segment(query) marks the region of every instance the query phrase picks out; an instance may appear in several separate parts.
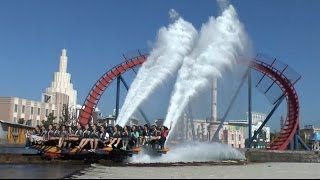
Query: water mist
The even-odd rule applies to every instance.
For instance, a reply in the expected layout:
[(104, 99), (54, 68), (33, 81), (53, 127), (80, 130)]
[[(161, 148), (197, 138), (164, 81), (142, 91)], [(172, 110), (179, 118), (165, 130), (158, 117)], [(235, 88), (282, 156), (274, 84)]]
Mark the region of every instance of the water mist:
[(190, 142), (186, 142), (182, 144), (171, 148), (170, 151), (160, 157), (153, 157), (143, 153), (143, 152), (133, 156), (130, 161), (132, 163), (161, 163), (182, 162), (207, 162), (214, 161), (233, 160), (237, 161), (241, 160), (245, 160), (245, 156), (237, 150), (225, 144), (215, 143), (210, 143)]
[[(226, 68), (231, 68), (236, 62), (241, 57), (247, 56), (248, 43), (248, 39), (243, 26), (239, 20), (236, 12), (233, 6), (229, 5), (222, 13), (218, 18), (210, 17), (208, 22), (203, 25), (199, 34), (199, 38), (195, 46), (190, 55), (186, 56), (182, 66), (178, 72), (178, 76), (172, 93), (168, 110), (165, 120), (164, 125), (169, 126), (173, 121), (172, 128), (175, 126), (185, 109), (191, 99), (204, 88), (210, 88), (211, 82), (213, 78), (221, 78), (222, 71)], [(172, 133), (169, 133), (168, 139), (169, 139)]]
[(170, 16), (176, 20), (167, 28), (163, 27), (159, 30), (157, 40), (154, 48), (151, 52), (145, 63), (143, 64), (134, 80), (131, 85), (119, 115), (117, 119), (117, 124), (124, 126), (135, 111), (143, 101), (149, 97), (149, 96), (154, 90), (156, 88), (170, 76), (175, 77), (178, 70), (181, 66), (183, 60), (186, 55), (189, 54), (193, 47), (197, 34), (196, 30), (191, 23), (185, 21), (182, 17), (178, 17), (178, 14), (173, 10), (170, 11)]

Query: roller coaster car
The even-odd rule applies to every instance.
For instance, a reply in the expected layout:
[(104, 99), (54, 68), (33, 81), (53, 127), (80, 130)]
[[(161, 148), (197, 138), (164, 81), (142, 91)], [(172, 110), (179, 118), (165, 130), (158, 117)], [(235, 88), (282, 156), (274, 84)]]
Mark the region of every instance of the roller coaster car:
[(76, 148), (68, 149), (61, 149), (55, 146), (43, 145), (32, 145), (33, 148), (38, 150), (39, 154), (41, 154), (43, 159), (51, 160), (54, 159), (70, 159), (75, 160), (98, 159), (103, 159), (117, 161), (121, 161), (128, 158), (128, 157), (132, 157), (132, 155), (140, 153), (142, 151), (147, 154), (151, 156), (161, 156), (162, 154), (166, 154), (169, 150), (169, 148), (159, 149), (153, 148), (148, 146), (142, 147), (138, 147), (127, 150), (118, 149), (113, 147), (106, 147), (99, 149), (95, 150), (95, 152), (91, 152), (86, 149), (81, 149), (81, 150)]
[(152, 156), (160, 156), (167, 153), (170, 149), (168, 148), (156, 148), (148, 146), (145, 146), (141, 148), (145, 154)]
[(38, 154), (42, 155), (42, 158), (45, 159), (57, 159), (62, 157), (63, 156), (62, 152), (63, 151), (59, 149), (55, 146), (43, 145), (34, 145), (31, 147), (37, 150), (38, 150)]

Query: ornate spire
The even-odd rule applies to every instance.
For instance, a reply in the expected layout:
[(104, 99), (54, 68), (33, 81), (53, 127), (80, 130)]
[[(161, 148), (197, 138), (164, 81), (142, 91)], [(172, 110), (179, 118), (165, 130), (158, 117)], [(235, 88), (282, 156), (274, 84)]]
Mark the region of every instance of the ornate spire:
[(59, 72), (63, 72), (66, 73), (67, 71), (67, 62), (68, 58), (66, 54), (67, 52), (67, 50), (66, 49), (62, 49), (62, 52), (60, 57), (60, 61)]

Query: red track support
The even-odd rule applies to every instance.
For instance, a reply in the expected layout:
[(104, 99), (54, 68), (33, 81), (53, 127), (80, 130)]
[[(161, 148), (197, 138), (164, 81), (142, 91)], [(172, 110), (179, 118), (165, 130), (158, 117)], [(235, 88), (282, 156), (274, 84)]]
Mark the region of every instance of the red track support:
[(285, 126), (283, 126), (278, 136), (271, 142), (270, 147), (271, 149), (276, 150), (285, 150), (289, 144), (293, 139), (298, 127), (299, 127), (299, 106), (298, 97), (296, 93), (295, 89), (293, 85), (281, 72), (270, 65), (258, 60), (255, 60), (250, 62), (250, 67), (255, 69), (263, 73), (264, 73), (276, 82), (277, 84), (282, 90), (286, 98), (287, 104), (287, 117), (285, 122)]
[(86, 98), (79, 115), (78, 122), (83, 126), (89, 123), (89, 122), (92, 118), (92, 114), (100, 99), (100, 98), (105, 90), (112, 82), (115, 79), (120, 75), (131, 69), (136, 66), (141, 65), (146, 60), (146, 56), (142, 55), (142, 56), (135, 57), (124, 62), (112, 68), (99, 78), (97, 82), (94, 84)]
[[(270, 145), (270, 148), (276, 150), (285, 150), (294, 137), (295, 132), (296, 133), (299, 123), (299, 106), (298, 97), (296, 93), (295, 89), (292, 83), (278, 70), (273, 67), (272, 68), (272, 64), (267, 64), (261, 61), (257, 60), (252, 60), (248, 65), (252, 68), (257, 70), (265, 74), (275, 81), (282, 90), (286, 97), (287, 105), (287, 116), (285, 124), (282, 128), (279, 134)], [(102, 94), (112, 81), (122, 74), (136, 66), (140, 65), (146, 61), (147, 55), (140, 55), (124, 62), (114, 67), (103, 75), (99, 79), (93, 86), (84, 103), (80, 112), (78, 122), (83, 126), (89, 123), (92, 117), (92, 113), (97, 105)]]

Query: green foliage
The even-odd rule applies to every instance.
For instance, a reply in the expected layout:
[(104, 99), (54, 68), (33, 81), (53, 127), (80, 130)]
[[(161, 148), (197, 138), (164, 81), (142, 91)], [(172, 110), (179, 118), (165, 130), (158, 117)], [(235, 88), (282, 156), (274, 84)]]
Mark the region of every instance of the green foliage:
[(52, 114), (54, 113), (49, 113), (48, 117), (47, 115), (47, 120), (43, 120), (41, 121), (43, 125), (47, 128), (50, 124), (54, 124), (53, 123), (56, 118), (57, 117)]
[(71, 115), (69, 111), (68, 106), (67, 104), (63, 104), (62, 115), (60, 118), (59, 124), (62, 125), (68, 125), (71, 121)]
[(26, 121), (25, 124), (26, 125), (31, 126), (32, 124), (32, 120), (30, 119)]
[(19, 118), (18, 123), (19, 124), (24, 124), (24, 120), (25, 122), (24, 118)]
[(267, 136), (266, 137), (266, 132), (263, 130), (262, 129), (259, 135), (259, 138), (265, 140), (266, 140)]
[(270, 141), (274, 140), (276, 137), (278, 133), (275, 131), (272, 133), (271, 131), (270, 136)]

